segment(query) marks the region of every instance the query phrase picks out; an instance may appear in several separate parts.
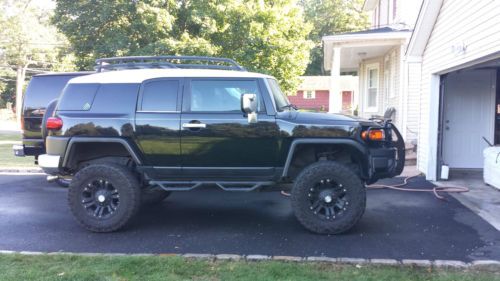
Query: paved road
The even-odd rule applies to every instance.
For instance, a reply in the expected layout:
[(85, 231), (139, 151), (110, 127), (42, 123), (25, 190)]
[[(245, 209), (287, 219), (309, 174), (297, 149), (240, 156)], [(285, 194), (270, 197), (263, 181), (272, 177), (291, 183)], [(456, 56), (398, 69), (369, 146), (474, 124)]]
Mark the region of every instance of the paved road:
[[(447, 201), (439, 201), (430, 194), (372, 190), (368, 192), (368, 208), (360, 223), (347, 234), (335, 236), (323, 236), (310, 233), (303, 229), (292, 215), (289, 200), (276, 192), (230, 193), (214, 190), (204, 190), (174, 194), (161, 205), (143, 210), (131, 226), (120, 232), (108, 234), (96, 234), (85, 231), (74, 222), (66, 204), (66, 190), (47, 183), (42, 175), (0, 175), (0, 246), (1, 250), (142, 253), (214, 253), (285, 255), (377, 258), (446, 259), (469, 261), (475, 259), (500, 259), (500, 233), (476, 215), (451, 198)], [(412, 185), (421, 186), (431, 186), (421, 178)]]

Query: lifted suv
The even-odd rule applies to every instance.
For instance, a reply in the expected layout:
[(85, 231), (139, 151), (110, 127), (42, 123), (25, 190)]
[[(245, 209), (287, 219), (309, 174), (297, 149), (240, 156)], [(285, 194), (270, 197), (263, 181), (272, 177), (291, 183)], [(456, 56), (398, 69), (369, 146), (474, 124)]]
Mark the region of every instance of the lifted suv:
[(108, 232), (120, 229), (130, 221), (142, 205), (162, 201), (173, 191), (188, 191), (207, 184), (229, 191), (249, 191), (269, 188), (280, 183), (293, 183), (291, 195), (293, 211), (302, 225), (313, 232), (327, 234), (341, 233), (351, 228), (362, 216), (366, 203), (365, 184), (401, 174), (404, 163), (404, 144), (401, 135), (389, 121), (377, 122), (338, 115), (300, 112), (291, 105), (272, 76), (249, 72), (229, 59), (199, 57), (128, 57), (97, 60), (97, 73), (71, 79), (62, 93), (52, 116), (47, 119), (46, 153), (38, 157), (39, 164), (48, 174), (72, 178), (69, 191), (69, 204), (74, 217), (83, 227), (96, 232)]

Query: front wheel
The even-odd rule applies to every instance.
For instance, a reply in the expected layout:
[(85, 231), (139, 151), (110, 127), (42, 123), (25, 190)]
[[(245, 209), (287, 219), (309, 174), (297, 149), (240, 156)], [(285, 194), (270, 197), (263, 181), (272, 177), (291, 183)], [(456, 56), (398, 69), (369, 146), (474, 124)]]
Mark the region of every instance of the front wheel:
[(84, 227), (89, 230), (95, 232), (110, 232), (115, 231), (125, 226), (133, 217), (138, 211), (141, 201), (140, 186), (137, 179), (134, 175), (127, 167), (114, 164), (92, 164), (83, 168), (75, 174), (70, 184), (68, 196), (69, 207), (76, 220)]
[(345, 166), (339, 163), (331, 161), (320, 161), (307, 167), (300, 173), (295, 182), (291, 193), (292, 207), (295, 215), (301, 224), (310, 231), (321, 234), (338, 234), (346, 231), (353, 227), (359, 220), (363, 214), (366, 206), (366, 191), (364, 186), (358, 175)]

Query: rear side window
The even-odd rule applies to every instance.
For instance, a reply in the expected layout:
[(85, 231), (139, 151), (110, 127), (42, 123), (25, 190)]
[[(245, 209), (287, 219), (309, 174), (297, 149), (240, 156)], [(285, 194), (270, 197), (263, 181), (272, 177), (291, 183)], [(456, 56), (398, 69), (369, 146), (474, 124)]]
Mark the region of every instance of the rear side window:
[(142, 97), (142, 101), (139, 111), (176, 111), (177, 107), (177, 102), (179, 86), (179, 80), (157, 80), (155, 81), (150, 81), (145, 83), (143, 87)]
[(101, 84), (94, 99), (91, 111), (94, 113), (131, 113), (135, 111), (139, 86), (141, 84)]
[(68, 84), (64, 90), (58, 105), (58, 110), (63, 110), (74, 111), (78, 110), (79, 111), (83, 110), (86, 111), (90, 109), (92, 105), (96, 92), (99, 87), (99, 84)]
[(253, 80), (192, 80), (191, 85), (190, 106), (189, 111), (194, 112), (241, 112), (241, 98), (242, 94), (249, 93), (256, 94), (260, 100), (260, 93), (257, 81)]

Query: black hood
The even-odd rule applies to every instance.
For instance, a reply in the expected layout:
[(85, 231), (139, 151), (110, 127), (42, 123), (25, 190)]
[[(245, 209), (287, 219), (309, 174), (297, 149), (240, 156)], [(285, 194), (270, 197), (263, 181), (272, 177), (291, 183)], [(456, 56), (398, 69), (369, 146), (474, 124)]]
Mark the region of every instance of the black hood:
[(278, 113), (278, 118), (299, 124), (333, 124), (331, 123), (346, 124), (359, 123), (363, 125), (374, 126), (378, 125), (373, 121), (353, 116), (344, 115), (340, 114), (324, 113), (309, 112), (297, 111), (287, 111), (285, 112)]

